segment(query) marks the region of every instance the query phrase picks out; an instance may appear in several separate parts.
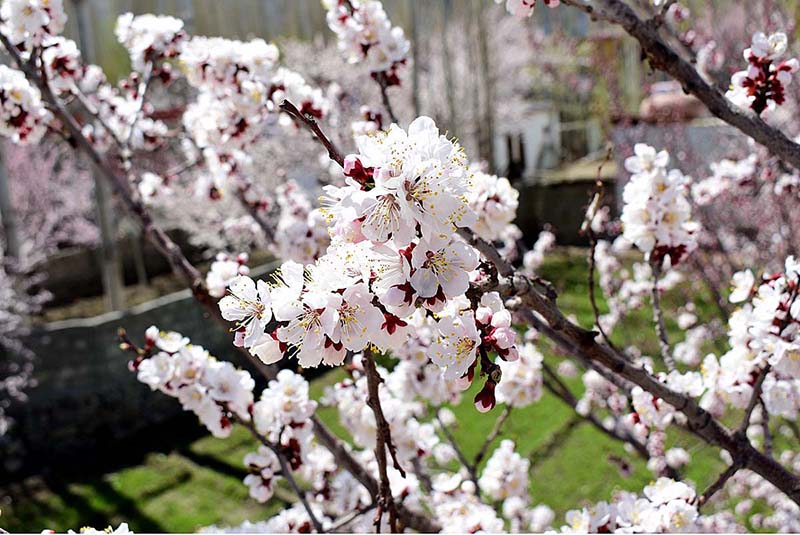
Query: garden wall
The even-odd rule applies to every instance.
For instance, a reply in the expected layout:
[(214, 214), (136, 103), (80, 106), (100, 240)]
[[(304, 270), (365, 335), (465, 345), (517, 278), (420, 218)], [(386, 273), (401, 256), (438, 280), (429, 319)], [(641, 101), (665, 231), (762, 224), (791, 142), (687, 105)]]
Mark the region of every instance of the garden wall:
[[(15, 435), (22, 440), (22, 471), (40, 471), (42, 464), (94, 462), (92, 456), (125, 449), (127, 440), (148, 428), (171, 421), (182, 412), (177, 402), (146, 387), (128, 369), (129, 354), (120, 351), (117, 330), (123, 326), (135, 341), (141, 341), (146, 328), (153, 325), (183, 333), (215, 355), (247, 368), (248, 362), (231, 344), (231, 335), (225, 326), (208, 319), (206, 311), (197, 304), (190, 292), (186, 290), (165, 296), (123, 312), (114, 312), (92, 318), (56, 322), (36, 329), (25, 342), (36, 354), (34, 378), (37, 384), (28, 390), (28, 401), (14, 408), (12, 414), (16, 420)], [(273, 270), (276, 266), (271, 264), (252, 270), (255, 277)]]

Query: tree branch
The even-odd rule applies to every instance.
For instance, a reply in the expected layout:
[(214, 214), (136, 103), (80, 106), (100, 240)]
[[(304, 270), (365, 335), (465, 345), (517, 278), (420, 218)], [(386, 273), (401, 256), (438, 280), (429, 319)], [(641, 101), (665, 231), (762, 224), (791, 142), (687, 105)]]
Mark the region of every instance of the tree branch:
[(513, 407), (510, 405), (506, 405), (502, 413), (498, 416), (492, 429), (484, 441), (480, 449), (476, 455), (472, 467), (472, 471), (476, 473), (478, 467), (484, 458), (490, 445), (497, 437), (501, 431), (503, 424), (505, 423), (511, 412)]
[(472, 481), (476, 488), (476, 495), (479, 495), (479, 488), (477, 474), (475, 469), (475, 465), (468, 460), (466, 456), (458, 445), (457, 442), (447, 426), (442, 421), (437, 411), (435, 417), (445, 437), (453, 448), (460, 462), (467, 470)]
[(668, 337), (663, 318), (660, 301), (660, 291), (658, 286), (661, 270), (660, 261), (652, 258), (650, 263), (653, 275), (653, 283), (651, 291), (653, 314), (654, 321), (659, 342), (661, 357), (669, 372), (676, 370), (674, 358), (671, 353)]
[(315, 119), (299, 111), (294, 104), (285, 99), (280, 106), (280, 109), (289, 115), (298, 125), (308, 129), (327, 150), (331, 160), (344, 167), (344, 159), (342, 155), (331, 140), (323, 133)]
[(364, 350), (363, 355), (363, 363), (368, 385), (368, 394), (367, 405), (372, 409), (376, 424), (376, 443), (375, 454), (379, 472), (380, 482), (378, 508), (375, 523), (379, 531), (383, 511), (388, 512), (389, 518), (389, 526), (392, 533), (396, 533), (398, 529), (397, 524), (397, 512), (388, 476), (386, 451), (389, 450), (395, 467), (404, 478), (405, 474), (396, 457), (396, 449), (391, 439), (390, 427), (384, 415), (379, 398), (379, 386), (382, 380), (376, 367), (371, 350)]
[(734, 461), (734, 463), (729, 466), (703, 493), (698, 499), (698, 510), (704, 505), (718, 492), (722, 489), (728, 480), (736, 474), (741, 467), (738, 462)]
[(662, 39), (658, 32), (658, 26), (649, 21), (642, 20), (627, 4), (620, 0), (600, 0), (591, 4), (581, 0), (563, 0), (564, 3), (577, 8), (594, 17), (622, 26), (627, 33), (638, 40), (643, 51), (648, 57), (652, 66), (668, 74), (680, 83), (685, 91), (695, 96), (704, 103), (711, 113), (766, 147), (772, 152), (797, 169), (800, 169), (800, 146), (779, 130), (772, 127), (752, 111), (741, 109), (732, 104), (718, 89), (708, 84), (691, 64), (682, 58)]
[(231, 412), (236, 421), (248, 429), (255, 438), (274, 453), (278, 459), (281, 469), (281, 474), (288, 482), (300, 500), (310, 519), (315, 529), (318, 533), (324, 532), (321, 524), (308, 503), (305, 492), (301, 489), (294, 477), (291, 469), (283, 453), (279, 447), (268, 440), (262, 435), (258, 431), (251, 420), (244, 420), (234, 413)]
[(387, 91), (389, 86), (388, 85), (385, 72), (378, 72), (375, 79), (379, 86), (383, 105), (392, 123), (398, 123), (397, 117), (395, 115)]

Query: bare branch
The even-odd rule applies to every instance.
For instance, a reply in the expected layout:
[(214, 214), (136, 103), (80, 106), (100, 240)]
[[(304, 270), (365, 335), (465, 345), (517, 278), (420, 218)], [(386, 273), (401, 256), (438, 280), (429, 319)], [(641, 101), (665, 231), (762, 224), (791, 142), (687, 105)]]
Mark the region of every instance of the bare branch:
[(398, 123), (397, 117), (395, 115), (387, 91), (389, 86), (385, 72), (380, 72), (376, 74), (375, 79), (380, 88), (383, 105), (392, 123)]
[(364, 350), (363, 355), (363, 365), (367, 379), (368, 389), (367, 405), (372, 409), (376, 424), (376, 443), (375, 454), (379, 472), (380, 482), (378, 508), (375, 523), (379, 531), (383, 511), (388, 512), (389, 518), (389, 526), (392, 533), (397, 532), (397, 512), (388, 476), (386, 449), (390, 452), (395, 467), (404, 478), (405, 474), (396, 457), (396, 449), (391, 439), (390, 427), (384, 415), (379, 398), (379, 386), (382, 380), (375, 364), (371, 350)]
[(344, 167), (344, 159), (342, 155), (331, 140), (323, 133), (315, 119), (299, 111), (294, 104), (285, 99), (280, 106), (281, 110), (288, 114), (298, 125), (308, 129), (327, 150), (331, 160)]
[(478, 452), (472, 465), (472, 471), (476, 472), (478, 467), (484, 458), (488, 450), (488, 448), (497, 437), (501, 431), (504, 423), (505, 423), (511, 413), (513, 407), (510, 405), (506, 405), (502, 413), (498, 417), (491, 431), (487, 436)]
[(698, 499), (698, 510), (704, 505), (718, 492), (723, 488), (726, 483), (741, 467), (736, 461), (728, 467), (703, 493)]
[(341, 517), (330, 526), (326, 532), (331, 533), (343, 528), (356, 519), (361, 516), (365, 514), (375, 508), (378, 505), (374, 503), (363, 509), (354, 511), (350, 513)]
[[(476, 488), (479, 489), (477, 474), (475, 469), (475, 465), (468, 460), (449, 429), (441, 419), (437, 411), (435, 417), (445, 437), (453, 448), (461, 464), (468, 470), (470, 477)], [(479, 495), (479, 491), (476, 491), (476, 495)]]
[(663, 318), (660, 301), (660, 292), (658, 285), (661, 271), (660, 260), (652, 258), (650, 264), (652, 269), (653, 281), (651, 292), (654, 321), (659, 342), (661, 357), (668, 370), (672, 371), (676, 369), (674, 359), (671, 352), (669, 341)]
[(620, 0), (601, 0), (590, 4), (582, 0), (563, 0), (565, 4), (573, 6), (587, 13), (591, 16), (622, 26), (627, 33), (638, 40), (643, 51), (648, 57), (652, 66), (668, 74), (680, 83), (685, 91), (695, 96), (707, 106), (711, 113), (766, 147), (772, 152), (797, 169), (800, 169), (800, 146), (779, 130), (772, 127), (750, 110), (741, 109), (731, 103), (721, 91), (707, 83), (692, 64), (680, 57), (659, 35), (657, 26), (651, 22), (642, 20), (627, 4)]
[(255, 427), (252, 420), (244, 420), (234, 413), (231, 413), (236, 421), (248, 429), (255, 438), (274, 453), (278, 459), (281, 469), (281, 474), (288, 482), (301, 502), (309, 517), (315, 529), (320, 534), (323, 530), (322, 525), (314, 513), (309, 504), (305, 493), (300, 487), (294, 477), (288, 462), (279, 445), (274, 444), (261, 435)]

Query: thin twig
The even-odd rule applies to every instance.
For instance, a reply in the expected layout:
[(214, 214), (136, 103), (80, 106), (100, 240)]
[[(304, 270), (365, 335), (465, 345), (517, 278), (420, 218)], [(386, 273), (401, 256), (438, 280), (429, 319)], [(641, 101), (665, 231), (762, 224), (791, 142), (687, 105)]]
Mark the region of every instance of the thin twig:
[(290, 466), (279, 446), (269, 441), (264, 436), (260, 434), (251, 420), (244, 420), (234, 413), (232, 413), (236, 421), (249, 430), (252, 435), (262, 444), (273, 452), (278, 459), (281, 469), (281, 474), (288, 482), (301, 502), (317, 532), (320, 533), (323, 531), (322, 525), (314, 513), (306, 497), (306, 493), (301, 489), (294, 477)]
[(503, 424), (505, 423), (512, 411), (512, 405), (506, 405), (502, 413), (498, 417), (491, 431), (484, 441), (480, 449), (476, 455), (473, 464), (473, 472), (476, 472), (478, 467), (484, 458), (488, 450), (488, 448), (501, 432)]
[(771, 365), (767, 362), (764, 367), (759, 373), (753, 386), (753, 391), (741, 423), (738, 429), (738, 433), (745, 434), (750, 424), (752, 414), (755, 408), (761, 400), (761, 393), (764, 381), (766, 377), (771, 369)]
[(602, 202), (604, 191), (604, 186), (601, 179), (602, 169), (605, 164), (610, 160), (613, 152), (613, 147), (609, 146), (603, 160), (599, 165), (597, 169), (596, 185), (594, 193), (581, 228), (588, 238), (590, 242), (590, 248), (588, 257), (589, 267), (588, 277), (589, 295), (590, 303), (593, 311), (595, 324), (606, 343), (612, 348), (617, 350), (602, 325), (600, 319), (600, 313), (596, 298), (595, 272), (596, 268), (596, 252), (598, 241), (592, 225), (597, 212)]
[(698, 500), (698, 509), (707, 503), (716, 493), (722, 489), (728, 480), (736, 474), (741, 467), (738, 462), (734, 462), (705, 490)]
[(388, 94), (388, 84), (385, 72), (381, 72), (376, 75), (375, 79), (380, 88), (383, 105), (392, 123), (398, 123), (397, 117), (395, 115)]
[(362, 361), (367, 379), (368, 391), (367, 405), (372, 409), (376, 424), (376, 443), (375, 454), (379, 472), (380, 486), (378, 509), (375, 520), (376, 528), (379, 532), (383, 512), (387, 512), (389, 516), (388, 524), (392, 533), (398, 532), (397, 519), (397, 512), (388, 475), (388, 466), (386, 452), (388, 448), (395, 467), (404, 478), (405, 473), (397, 460), (395, 447), (391, 439), (391, 431), (382, 409), (379, 397), (379, 387), (382, 380), (375, 364), (374, 358), (370, 350), (364, 350)]
[[(468, 460), (466, 456), (457, 443), (454, 437), (448, 428), (441, 419), (437, 411), (435, 417), (445, 437), (453, 448), (460, 462), (468, 471), (470, 478), (475, 485), (477, 490), (479, 488), (477, 474), (475, 470), (475, 465)], [(475, 495), (480, 495), (477, 491)]]
[(288, 114), (297, 124), (304, 127), (309, 130), (326, 149), (331, 160), (344, 167), (344, 159), (342, 155), (331, 140), (323, 133), (315, 119), (299, 111), (294, 104), (285, 99), (280, 106), (281, 110)]
[(650, 263), (653, 275), (653, 283), (651, 292), (654, 320), (660, 348), (661, 356), (664, 363), (670, 372), (676, 369), (675, 362), (671, 352), (668, 336), (665, 326), (660, 301), (660, 292), (658, 285), (661, 270), (660, 265), (660, 260), (657, 260), (654, 255)]
[(341, 517), (328, 528), (326, 532), (330, 533), (337, 532), (335, 531), (344, 527), (359, 517), (367, 513), (376, 507), (378, 505), (376, 503), (372, 503), (364, 509), (353, 511)]
[(547, 441), (529, 454), (528, 458), (530, 461), (530, 467), (529, 471), (532, 473), (538, 465), (541, 460), (549, 458), (559, 447), (563, 445), (565, 441), (578, 426), (586, 420), (577, 414), (573, 414), (567, 422), (553, 433)]
[(773, 439), (769, 424), (770, 416), (762, 397), (761, 402), (761, 407), (762, 421), (761, 423), (764, 436), (764, 443), (763, 445), (764, 453), (772, 457), (773, 455)]

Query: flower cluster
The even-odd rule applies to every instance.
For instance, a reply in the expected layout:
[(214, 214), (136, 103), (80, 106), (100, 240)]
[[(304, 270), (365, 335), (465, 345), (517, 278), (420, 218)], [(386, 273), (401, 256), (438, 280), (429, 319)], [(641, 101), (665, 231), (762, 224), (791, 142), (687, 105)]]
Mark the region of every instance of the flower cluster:
[(132, 367), (136, 370), (138, 380), (149, 386), (179, 400), (184, 409), (195, 413), (214, 436), (224, 438), (230, 434), (232, 426), (231, 414), (247, 422), (250, 418), (250, 408), (253, 403), (253, 390), (255, 382), (248, 372), (236, 369), (231, 363), (215, 360), (203, 347), (191, 345), (188, 339), (175, 332), (162, 332), (154, 325), (145, 332), (145, 352), (157, 351), (154, 355), (132, 361)]
[(756, 156), (752, 154), (741, 160), (733, 160), (725, 159), (710, 164), (711, 176), (695, 182), (691, 186), (692, 200), (699, 205), (707, 205), (731, 188), (741, 186), (753, 180), (756, 167)]
[[(140, 72), (144, 72), (147, 64), (150, 63), (162, 70), (165, 66), (156, 65), (165, 59), (176, 57), (186, 36), (183, 30), (183, 21), (175, 17), (146, 14), (135, 16), (131, 13), (126, 13), (118, 17), (115, 32), (117, 39), (129, 52), (133, 69)], [(162, 73), (167, 74), (169, 69)]]
[(280, 448), (289, 461), (291, 469), (296, 470), (302, 464), (303, 454), (309, 450), (312, 433), (311, 419), (318, 404), (309, 398), (309, 384), (303, 377), (289, 370), (281, 370), (262, 393), (261, 398), (252, 406), (252, 418), (258, 432), (273, 444)]
[(276, 239), (270, 244), (270, 248), (277, 257), (284, 260), (291, 260), (301, 263), (311, 263), (321, 257), (326, 251), (330, 241), (324, 216), (319, 209), (314, 209), (300, 186), (291, 179), (282, 184), (276, 189), (275, 200), (280, 210), (275, 230)]
[[(520, 19), (524, 19), (532, 16), (536, 5), (537, 0), (494, 0), (498, 4), (505, 2), (507, 11), (514, 16)], [(546, 6), (552, 8), (558, 7), (560, 4), (560, 0), (543, 0)]]
[(58, 36), (63, 30), (67, 19), (62, 0), (4, 0), (0, 12), (3, 23), (0, 30), (8, 37), (13, 44), (25, 49), (41, 46), (51, 36)]
[(59, 36), (48, 39), (46, 48), (42, 50), (42, 58), (51, 86), (56, 93), (72, 92), (77, 87), (81, 87), (89, 68), (83, 64), (80, 51), (74, 41)]
[(554, 234), (548, 230), (544, 230), (539, 233), (536, 241), (531, 249), (524, 254), (523, 259), (523, 267), (528, 274), (532, 274), (536, 272), (538, 268), (542, 265), (548, 252), (552, 251), (556, 243), (556, 238)]
[(687, 180), (678, 169), (667, 170), (669, 156), (666, 151), (657, 152), (654, 148), (643, 144), (636, 144), (634, 148), (635, 154), (625, 161), (625, 167), (632, 175), (623, 192), (624, 205), (621, 217), (625, 237), (655, 262), (660, 263), (665, 257), (669, 257), (672, 265), (677, 264), (695, 245), (696, 226), (691, 220), (691, 208), (685, 194)]
[(768, 413), (794, 419), (800, 407), (800, 327), (800, 301), (796, 298), (800, 287), (800, 265), (792, 256), (786, 259), (784, 272), (767, 277), (756, 289), (754, 274), (747, 272), (737, 273), (735, 281), (736, 287), (732, 295), (738, 301), (744, 301), (754, 294), (751, 301), (730, 315), (729, 330), (730, 350), (717, 359), (713, 354), (706, 357), (703, 364), (703, 375), (707, 390), (701, 404), (713, 413), (720, 414), (726, 401), (735, 407), (744, 408), (750, 400), (757, 377), (769, 365), (768, 372), (762, 383), (762, 398)]
[(747, 70), (737, 72), (731, 76), (731, 88), (726, 94), (727, 98), (740, 107), (749, 107), (759, 114), (768, 109), (773, 109), (785, 101), (785, 87), (792, 81), (792, 75), (800, 68), (800, 64), (796, 58), (785, 60), (777, 62), (786, 51), (788, 42), (786, 34), (779, 32), (768, 36), (762, 32), (758, 32), (753, 35), (751, 47), (744, 50), (744, 57), (749, 65)]
[(500, 360), (498, 363), (502, 372), (502, 380), (496, 389), (497, 401), (515, 407), (525, 407), (539, 400), (542, 395), (543, 378), (541, 372), (543, 357), (534, 344), (529, 342), (521, 346), (518, 351), (519, 357), (516, 361), (510, 361)]
[(206, 285), (210, 296), (220, 298), (224, 296), (228, 287), (238, 275), (249, 275), (249, 268), (245, 265), (250, 257), (245, 253), (241, 253), (234, 258), (224, 253), (218, 253), (206, 277)]
[(528, 498), (528, 474), (530, 467), (530, 461), (520, 456), (515, 450), (515, 443), (510, 440), (503, 440), (489, 459), (478, 482), (481, 490), (494, 500), (505, 500), (510, 497)]
[(0, 135), (10, 138), (16, 143), (25, 144), (38, 142), (46, 131), (48, 122), (51, 116), (50, 112), (44, 107), (39, 90), (31, 85), (22, 72), (0, 65)]
[[(323, 213), (330, 227), (332, 245), (311, 264), (303, 266), (291, 260), (283, 264), (271, 285), (241, 277), (232, 282), (228, 295), (219, 302), (223, 317), (237, 323), (236, 342), (269, 364), (289, 353), (297, 356), (302, 366), (335, 365), (342, 363), (348, 351), (359, 352), (371, 345), (383, 351), (403, 353), (418, 345), (410, 344), (414, 324), (429, 329), (419, 353), (444, 370), (445, 379), (459, 379), (464, 387), (472, 381), (479, 354), (482, 374), (489, 376), (485, 387), (477, 397), (479, 409), (487, 410), (495, 405), (494, 389), (500, 378), (500, 370), (487, 356), (491, 352), (508, 361), (516, 360), (515, 333), (511, 327), (511, 317), (497, 293), (484, 295), (479, 303), (468, 300), (465, 295), (479, 260), (477, 251), (453, 234), (456, 229), (478, 221), (467, 200), (469, 180), (461, 148), (442, 136), (431, 119), (424, 117), (413, 121), (407, 132), (393, 124), (388, 131), (358, 138), (359, 154), (348, 156), (345, 163), (346, 186), (326, 186)], [(415, 314), (423, 309), (437, 314), (434, 320)]]
[(239, 179), (238, 187), (244, 189), (248, 184), (243, 172), (252, 159), (245, 151), (261, 132), (276, 119), (286, 126), (292, 122), (278, 108), (285, 98), (290, 100), (304, 113), (321, 119), (329, 112), (330, 104), (320, 89), (310, 87), (300, 75), (279, 65), (279, 53), (276, 46), (259, 39), (244, 42), (220, 38), (193, 37), (182, 45), (178, 58), (189, 84), (199, 91), (197, 99), (188, 106), (183, 116), (183, 123), (196, 148), (200, 148), (209, 176), (203, 180), (211, 197), (218, 198), (224, 190), (228, 179)]
[(519, 192), (513, 188), (507, 178), (499, 177), (482, 172), (477, 166), (470, 166), (470, 187), (467, 195), (470, 207), (479, 219), (473, 227), (473, 231), (480, 237), (489, 241), (500, 240), (507, 232), (507, 227), (514, 221), (519, 203)]
[(399, 85), (398, 67), (406, 62), (411, 45), (404, 33), (402, 28), (392, 25), (381, 3), (375, 0), (323, 0), (323, 4), (327, 10), (327, 21), (330, 28), (338, 37), (338, 46), (350, 63), (359, 63), (363, 61), (368, 65), (373, 77), (381, 77), (386, 85)]
[(274, 490), (275, 477), (280, 471), (280, 464), (278, 459), (274, 452), (265, 446), (260, 446), (257, 452), (247, 454), (244, 459), (244, 464), (250, 473), (244, 479), (244, 484), (248, 487), (250, 496), (257, 501), (261, 503), (265, 503), (272, 497)]
[(588, 508), (569, 511), (566, 515), (567, 525), (561, 528), (561, 532), (605, 533), (616, 532), (626, 533), (637, 532), (653, 533), (670, 532), (697, 532), (718, 531), (739, 531), (739, 527), (730, 518), (713, 516), (704, 517), (699, 514), (696, 503), (696, 494), (694, 489), (685, 483), (662, 477), (652, 484), (644, 488), (642, 497), (626, 491), (617, 493), (611, 503), (600, 502)]
[(360, 110), (362, 119), (351, 123), (351, 130), (354, 138), (356, 137), (373, 133), (383, 130), (384, 126), (382, 113), (374, 110), (366, 106), (362, 106)]

